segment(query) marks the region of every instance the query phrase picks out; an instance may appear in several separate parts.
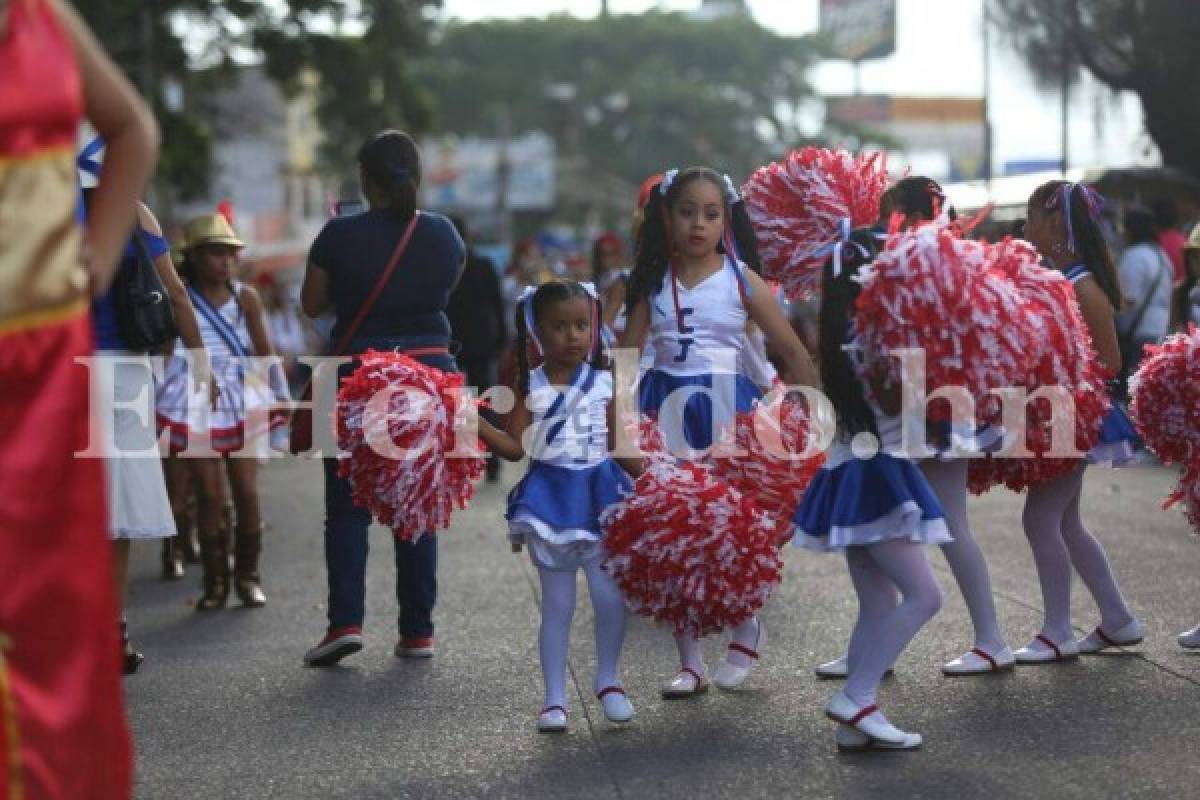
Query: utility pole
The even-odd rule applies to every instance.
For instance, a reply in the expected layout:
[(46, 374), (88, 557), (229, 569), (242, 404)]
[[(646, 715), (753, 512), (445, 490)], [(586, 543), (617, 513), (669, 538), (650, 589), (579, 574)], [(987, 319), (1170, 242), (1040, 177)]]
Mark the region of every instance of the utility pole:
[(1069, 152), (1069, 109), (1071, 68), (1072, 62), (1064, 44), (1062, 59), (1061, 90), (1061, 168), (1064, 180), (1070, 165)]
[(990, 0), (982, 0), (982, 35), (983, 57), (983, 104), (982, 115), (983, 150), (981, 168), (981, 175), (986, 184), (987, 189), (990, 197), (993, 175), (993, 130), (990, 119), (991, 57), (990, 13)]
[(497, 134), (497, 145), (496, 180), (497, 186), (495, 211), (498, 218), (498, 237), (501, 243), (507, 244), (511, 242), (512, 231), (510, 203), (508, 188), (511, 171), (510, 144), (512, 123), (508, 107), (504, 105), (499, 105), (496, 112)]

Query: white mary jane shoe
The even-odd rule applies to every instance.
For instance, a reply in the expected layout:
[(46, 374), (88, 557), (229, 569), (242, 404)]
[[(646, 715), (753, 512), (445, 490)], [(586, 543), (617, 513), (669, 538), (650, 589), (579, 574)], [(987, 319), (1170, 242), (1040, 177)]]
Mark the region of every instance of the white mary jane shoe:
[(958, 658), (943, 665), (942, 670), (944, 675), (953, 677), (986, 674), (1012, 670), (1016, 662), (1015, 657), (1011, 649), (1006, 646), (1001, 650), (992, 655), (978, 646)]
[(1200, 624), (1196, 627), (1178, 635), (1177, 640), (1178, 644), (1183, 648), (1188, 649), (1200, 649)]
[(565, 732), (568, 727), (568, 718), (566, 709), (561, 706), (555, 705), (544, 708), (539, 714), (537, 721), (537, 731), (544, 733), (558, 733)]
[(722, 690), (733, 690), (738, 688), (743, 684), (754, 665), (759, 660), (761, 651), (765, 648), (767, 637), (765, 628), (761, 620), (756, 620), (757, 627), (755, 644), (753, 648), (747, 647), (732, 640), (728, 647), (729, 653), (738, 652), (751, 659), (751, 664), (744, 666), (738, 666), (730, 663), (728, 652), (725, 660), (718, 667), (713, 678), (713, 683)]
[(661, 690), (662, 696), (667, 699), (685, 698), (706, 692), (710, 686), (702, 673), (685, 666), (681, 668), (671, 681), (664, 685)]
[(836, 727), (835, 742), (838, 750), (842, 752), (858, 752), (869, 750), (871, 746), (871, 741), (870, 737), (851, 726), (839, 723)]
[(601, 704), (605, 716), (610, 722), (619, 723), (624, 723), (632, 720), (635, 715), (635, 711), (622, 688), (617, 686), (609, 686), (599, 691), (596, 695)]
[(891, 724), (875, 704), (860, 707), (847, 697), (844, 692), (837, 692), (830, 701), (826, 711), (826, 716), (834, 721), (851, 727), (870, 738), (872, 746), (884, 749), (908, 750), (918, 748), (922, 743), (922, 738), (919, 734), (902, 731)]
[(1111, 634), (1107, 633), (1098, 625), (1091, 634), (1076, 641), (1078, 652), (1082, 654), (1095, 654), (1112, 647), (1120, 648), (1135, 646), (1143, 641), (1145, 633), (1144, 626), (1140, 620), (1135, 617), (1127, 625)]
[[(846, 654), (834, 660), (820, 664), (814, 669), (814, 673), (819, 679), (826, 680), (831, 680), (844, 679), (848, 677), (848, 659)], [(894, 669), (890, 668), (885, 673), (884, 678), (894, 676)]]
[(818, 665), (814, 670), (816, 676), (821, 679), (844, 679), (848, 677), (848, 664), (847, 657), (844, 655), (836, 659)]
[(1061, 644), (1057, 644), (1043, 634), (1039, 634), (1028, 644), (1014, 652), (1016, 664), (1033, 665), (1059, 662), (1077, 659), (1079, 654), (1078, 646), (1074, 640), (1070, 640)]

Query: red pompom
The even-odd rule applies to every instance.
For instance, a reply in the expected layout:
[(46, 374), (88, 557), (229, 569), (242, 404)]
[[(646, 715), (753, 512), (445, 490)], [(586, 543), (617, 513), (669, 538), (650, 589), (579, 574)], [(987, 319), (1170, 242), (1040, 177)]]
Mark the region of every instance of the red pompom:
[(675, 458), (668, 450), (664, 434), (657, 421), (654, 417), (639, 413), (626, 414), (625, 425), (626, 435), (638, 445), (647, 466), (658, 463), (674, 463)]
[(808, 449), (810, 434), (815, 435), (807, 409), (801, 401), (777, 395), (773, 401), (770, 397), (754, 411), (738, 414), (732, 429), (727, 429), (712, 456), (716, 475), (749, 498), (775, 521), (779, 540), (790, 539), (792, 532), (792, 518), (807, 487), (824, 462), (824, 453), (819, 451), (804, 459), (796, 457)]
[(1194, 530), (1200, 535), (1200, 330), (1193, 323), (1186, 332), (1170, 336), (1161, 345), (1149, 346), (1136, 374), (1130, 380), (1131, 416), (1140, 436), (1164, 464), (1183, 466), (1183, 472), (1179, 484), (1164, 505), (1169, 506), (1181, 500), (1185, 502), (1185, 513)]
[(888, 185), (886, 158), (882, 153), (855, 156), (843, 150), (807, 147), (790, 153), (784, 160), (761, 167), (751, 176), (741, 191), (757, 234), (764, 278), (779, 282), (789, 299), (801, 299), (817, 291), (820, 284), (820, 269), (827, 257), (818, 252), (837, 238), (840, 220), (849, 217), (854, 228), (876, 223), (879, 215), (880, 200)]
[[(943, 387), (963, 386), (974, 402), (979, 422), (993, 422), (999, 411), (999, 400), (989, 390), (1016, 385), (1029, 373), (1033, 327), (1011, 275), (1023, 264), (1036, 266), (1038, 255), (1031, 247), (999, 246), (961, 238), (947, 220), (923, 225), (890, 237), (885, 249), (860, 274), (864, 284), (855, 305), (855, 327), (868, 353), (887, 354), (898, 349), (924, 349), (927, 392)], [(927, 407), (931, 419), (950, 420), (950, 403), (936, 401)], [(900, 361), (891, 357), (880, 360), (895, 382), (901, 381)]]
[(709, 466), (685, 462), (675, 466), (662, 463), (651, 465), (637, 480), (633, 494), (608, 509), (603, 516), (607, 557), (605, 566), (625, 596), (627, 604), (638, 613), (669, 624), (677, 631), (701, 636), (744, 622), (763, 606), (782, 576), (782, 563), (776, 543), (779, 536), (775, 523), (748, 498), (716, 478)]
[[(461, 390), (465, 383), (462, 374), (442, 372), (396, 352), (368, 352), (360, 357), (360, 366), (342, 385), (338, 394), (337, 432), (339, 448), (350, 455), (339, 460), (338, 473), (351, 482), (355, 503), (371, 512), (379, 522), (392, 528), (396, 536), (408, 542), (423, 533), (448, 527), (454, 507), (464, 508), (474, 494), (474, 486), (487, 467), (483, 456), (455, 452), (455, 424), (466, 412), (469, 399)], [(475, 441), (477, 453), (483, 453), (483, 442)]]
[[(1094, 349), (1089, 331), (1080, 311), (1072, 285), (1059, 271), (1042, 267), (1025, 257), (1000, 261), (1009, 271), (1024, 299), (1024, 304), (1034, 326), (1034, 348), (1030, 351), (1032, 370), (1019, 384), (1031, 394), (1041, 387), (1061, 386), (1068, 391), (1074, 403), (1075, 423), (1075, 447), (1084, 454), (1096, 443), (1103, 420), (1110, 407), (1105, 374)], [(1080, 458), (1045, 456), (1052, 444), (1051, 404), (1043, 399), (1029, 404), (1026, 416), (1026, 443), (1034, 458), (991, 457), (971, 460), (968, 485), (975, 494), (1001, 483), (1015, 491), (1047, 484), (1061, 477), (1079, 465)], [(1022, 241), (1009, 239), (999, 247), (1031, 251), (1033, 247)]]

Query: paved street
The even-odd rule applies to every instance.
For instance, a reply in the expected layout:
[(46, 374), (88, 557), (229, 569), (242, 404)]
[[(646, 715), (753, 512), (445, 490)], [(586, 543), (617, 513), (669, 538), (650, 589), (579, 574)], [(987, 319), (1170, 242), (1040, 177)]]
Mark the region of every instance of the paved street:
[[(1148, 641), (1135, 653), (1086, 658), (1075, 664), (1030, 668), (995, 677), (946, 679), (937, 667), (970, 646), (968, 616), (939, 553), (929, 552), (946, 592), (946, 607), (909, 647), (880, 700), (895, 723), (925, 735), (924, 750), (905, 754), (838, 755), (821, 709), (835, 686), (812, 678), (812, 666), (839, 653), (853, 620), (854, 599), (841, 559), (788, 549), (786, 579), (763, 617), (772, 637), (763, 662), (739, 693), (712, 692), (696, 700), (664, 702), (656, 690), (676, 665), (671, 637), (641, 619), (630, 623), (623, 674), (639, 717), (625, 728), (606, 723), (590, 693), (593, 657), (586, 592), (576, 618), (571, 666), (575, 692), (569, 735), (539, 736), (532, 725), (542, 697), (536, 654), (536, 576), (525, 555), (512, 555), (503, 536), (503, 497), (519, 470), (509, 465), (501, 486), (482, 486), (474, 506), (441, 538), (437, 657), (427, 663), (396, 660), (392, 561), (386, 531), (372, 531), (366, 650), (332, 670), (303, 669), (300, 655), (323, 634), (325, 590), (320, 469), (312, 463), (286, 462), (264, 468), (260, 485), (269, 527), (263, 566), (270, 603), (264, 610), (195, 614), (200, 571), (192, 566), (184, 583), (159, 582), (156, 545), (134, 546), (129, 629), (148, 662), (126, 684), (138, 751), (138, 798), (145, 800), (205, 798), (656, 798), (778, 798), (1189, 797), (1200, 783), (1200, 657), (1179, 650), (1173, 636), (1200, 619), (1200, 548), (1179, 513), (1158, 510), (1173, 478), (1164, 469), (1090, 470), (1085, 515), (1106, 546), (1134, 608), (1147, 621)], [(971, 504), (972, 522), (992, 565), (1002, 623), (1014, 649), (1039, 629), (1041, 596), (1020, 525), (1020, 498), (999, 490)], [(1075, 622), (1082, 630), (1097, 623), (1087, 594), (1077, 582)], [(713, 639), (707, 649), (710, 667), (720, 659), (724, 642)]]

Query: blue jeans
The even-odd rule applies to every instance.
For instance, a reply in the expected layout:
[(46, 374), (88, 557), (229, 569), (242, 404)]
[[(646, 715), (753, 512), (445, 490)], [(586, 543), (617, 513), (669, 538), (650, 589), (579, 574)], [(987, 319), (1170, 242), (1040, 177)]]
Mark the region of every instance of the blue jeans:
[[(324, 459), (326, 517), (324, 535), (329, 594), (328, 619), (331, 628), (351, 625), (362, 626), (365, 615), (365, 579), (371, 513), (353, 504), (350, 482), (337, 475), (337, 460)], [(398, 628), (401, 638), (419, 638), (433, 635), (432, 613), (436, 600), (437, 587), (436, 574), (437, 553), (436, 536), (427, 532), (412, 542), (403, 542), (394, 538), (396, 573), (396, 595), (399, 608)], [(350, 353), (360, 353), (369, 348), (381, 349), (425, 347), (432, 343), (413, 337), (399, 337), (392, 339), (373, 339), (353, 342)], [(419, 361), (446, 371), (455, 370), (454, 360), (446, 354), (420, 357)], [(352, 365), (342, 369), (342, 377), (352, 371)]]

